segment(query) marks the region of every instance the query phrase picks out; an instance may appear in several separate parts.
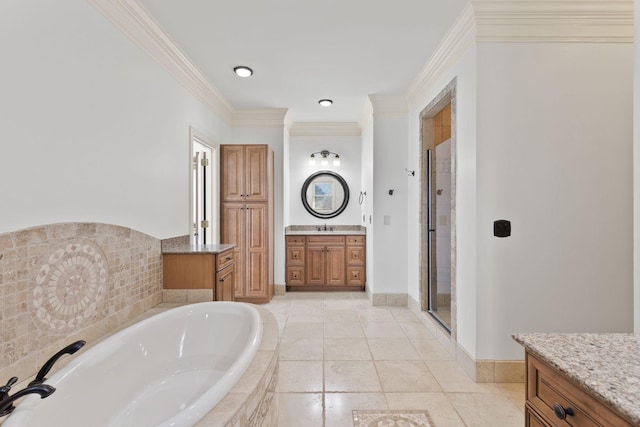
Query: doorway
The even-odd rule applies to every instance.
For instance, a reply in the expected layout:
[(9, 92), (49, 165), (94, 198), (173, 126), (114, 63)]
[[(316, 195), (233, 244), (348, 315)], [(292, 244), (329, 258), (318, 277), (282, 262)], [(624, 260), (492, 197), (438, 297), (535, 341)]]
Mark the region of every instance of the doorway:
[(218, 147), (201, 133), (190, 127), (190, 233), (193, 243), (199, 245), (212, 244), (218, 242), (218, 215), (217, 208), (218, 204), (215, 198), (218, 193), (217, 173), (218, 169)]
[(455, 79), (420, 113), (421, 157), (421, 226), (421, 264), (420, 285), (422, 310), (427, 312), (455, 338), (455, 268), (456, 264), (455, 241), (455, 180), (456, 174)]

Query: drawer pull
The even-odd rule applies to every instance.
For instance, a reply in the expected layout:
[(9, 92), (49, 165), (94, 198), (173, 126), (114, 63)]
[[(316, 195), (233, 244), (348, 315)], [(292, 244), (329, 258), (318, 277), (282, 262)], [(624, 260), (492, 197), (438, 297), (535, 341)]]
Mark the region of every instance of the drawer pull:
[(226, 257), (225, 260), (227, 261), (229, 261), (233, 258), (229, 257)]
[(554, 403), (553, 408), (555, 414), (558, 419), (565, 420), (567, 416), (573, 416), (574, 414), (573, 410), (570, 408), (565, 408), (561, 405), (557, 403)]

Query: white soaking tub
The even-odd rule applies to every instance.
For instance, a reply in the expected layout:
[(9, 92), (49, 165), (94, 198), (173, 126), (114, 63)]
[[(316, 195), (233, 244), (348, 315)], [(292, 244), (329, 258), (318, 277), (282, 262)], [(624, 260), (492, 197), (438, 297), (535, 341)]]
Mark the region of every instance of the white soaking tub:
[(27, 426), (32, 427), (98, 427), (193, 426), (216, 406), (232, 388), (251, 363), (260, 345), (263, 332), (262, 322), (257, 309), (248, 304), (228, 302), (207, 302), (175, 308), (146, 319), (106, 339), (76, 358), (44, 382), (57, 388), (52, 395), (44, 399), (32, 394), (16, 405), (16, 410), (5, 420), (3, 427)]

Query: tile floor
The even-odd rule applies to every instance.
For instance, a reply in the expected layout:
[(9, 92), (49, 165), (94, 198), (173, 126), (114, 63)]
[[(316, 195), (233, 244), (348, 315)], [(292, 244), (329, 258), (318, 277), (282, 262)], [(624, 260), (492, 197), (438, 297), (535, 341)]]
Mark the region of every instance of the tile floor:
[(454, 427), (461, 426), (522, 427), (524, 423), (524, 384), (479, 384), (472, 381), (414, 314), (406, 307), (373, 307), (364, 293), (315, 293), (291, 292), (283, 296), (277, 296), (265, 307), (275, 315), (281, 332), (279, 386), (279, 427), (352, 427), (352, 409), (427, 409), (437, 427)]

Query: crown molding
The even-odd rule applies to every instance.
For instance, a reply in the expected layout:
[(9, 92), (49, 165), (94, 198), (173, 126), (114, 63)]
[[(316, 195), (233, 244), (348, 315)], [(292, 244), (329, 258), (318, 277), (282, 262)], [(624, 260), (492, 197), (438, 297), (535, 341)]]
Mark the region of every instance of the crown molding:
[(544, 42), (629, 43), (633, 43), (634, 7), (634, 0), (471, 0), (475, 12), (478, 42)]
[(289, 109), (283, 108), (273, 108), (275, 109), (253, 110), (236, 110), (233, 114), (231, 126), (234, 127), (249, 127), (272, 128), (283, 128), (285, 125), (285, 118)]
[(369, 98), (371, 102), (373, 115), (377, 117), (396, 117), (405, 116), (409, 113), (409, 108), (407, 100), (404, 96), (376, 95), (370, 95)]
[(344, 122), (300, 122), (296, 123), (293, 123), (290, 129), (290, 136), (293, 137), (316, 136), (361, 136), (361, 129), (358, 123)]
[(86, 0), (92, 5), (103, 15), (130, 38), (160, 64), (198, 99), (208, 106), (213, 112), (217, 114), (227, 123), (232, 123), (235, 109), (223, 96), (219, 90), (209, 82), (204, 75), (179, 48), (176, 44), (135, 0)]
[(471, 46), (475, 43), (476, 35), (476, 21), (473, 8), (470, 3), (468, 3), (451, 27), (425, 65), (410, 85), (405, 93), (405, 97), (411, 105), (417, 100), (428, 85), (435, 80), (447, 69), (453, 66)]

